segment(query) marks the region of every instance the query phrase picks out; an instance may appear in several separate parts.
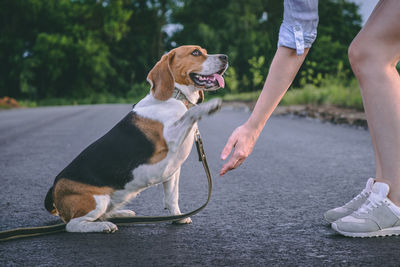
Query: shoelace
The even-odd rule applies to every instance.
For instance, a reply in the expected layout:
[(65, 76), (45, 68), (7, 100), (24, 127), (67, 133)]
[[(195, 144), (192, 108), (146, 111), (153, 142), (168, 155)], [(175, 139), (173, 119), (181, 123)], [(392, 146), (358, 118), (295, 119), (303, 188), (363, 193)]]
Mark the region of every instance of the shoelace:
[(359, 215), (363, 214), (368, 213), (376, 208), (382, 204), (383, 200), (383, 198), (377, 194), (372, 193), (368, 198), (367, 202), (362, 205), (355, 213), (359, 214)]
[(360, 193), (350, 201), (347, 203), (349, 204), (353, 202), (354, 202), (362, 197), (368, 197), (368, 196), (370, 192), (366, 192), (368, 191), (365, 189), (363, 189), (361, 193)]

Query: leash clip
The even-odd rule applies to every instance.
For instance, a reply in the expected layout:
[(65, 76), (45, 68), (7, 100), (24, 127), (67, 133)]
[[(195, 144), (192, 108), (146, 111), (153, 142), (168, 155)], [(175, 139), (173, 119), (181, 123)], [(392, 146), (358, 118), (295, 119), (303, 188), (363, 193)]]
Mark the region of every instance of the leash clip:
[(195, 132), (195, 141), (198, 154), (199, 158), (199, 161), (203, 161), (203, 160), (205, 157), (205, 153), (204, 149), (203, 144), (200, 133), (198, 129), (198, 127)]

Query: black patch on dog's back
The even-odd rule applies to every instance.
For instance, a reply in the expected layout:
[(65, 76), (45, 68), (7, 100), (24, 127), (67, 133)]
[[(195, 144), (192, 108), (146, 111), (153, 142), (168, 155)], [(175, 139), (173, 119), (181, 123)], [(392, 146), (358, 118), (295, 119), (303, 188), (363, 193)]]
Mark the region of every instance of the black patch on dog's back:
[(154, 146), (146, 137), (138, 127), (133, 122), (137, 113), (130, 112), (106, 134), (83, 150), (67, 167), (58, 174), (55, 180), (55, 184), (59, 179), (64, 178), (91, 185), (98, 186), (108, 186), (117, 189), (123, 189), (126, 184), (133, 180), (132, 170), (142, 164), (146, 163), (154, 153)]

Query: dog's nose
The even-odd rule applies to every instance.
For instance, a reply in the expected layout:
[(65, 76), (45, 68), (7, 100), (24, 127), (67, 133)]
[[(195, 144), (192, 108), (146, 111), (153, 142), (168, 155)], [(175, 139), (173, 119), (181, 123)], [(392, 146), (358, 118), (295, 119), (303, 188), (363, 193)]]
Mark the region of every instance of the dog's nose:
[(219, 58), (223, 63), (227, 63), (228, 61), (228, 56), (226, 55), (221, 54), (220, 56), (219, 54)]

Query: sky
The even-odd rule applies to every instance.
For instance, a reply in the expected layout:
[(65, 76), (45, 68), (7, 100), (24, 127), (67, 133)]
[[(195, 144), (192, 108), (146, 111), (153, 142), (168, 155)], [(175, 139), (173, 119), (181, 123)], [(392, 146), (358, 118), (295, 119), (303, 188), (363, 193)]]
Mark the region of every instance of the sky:
[[(353, 2), (359, 5), (360, 6), (360, 10), (359, 10), (362, 16), (363, 21), (363, 25), (364, 25), (375, 6), (379, 1), (380, 0), (351, 0), (351, 2)], [(320, 3), (321, 5), (321, 0)]]

